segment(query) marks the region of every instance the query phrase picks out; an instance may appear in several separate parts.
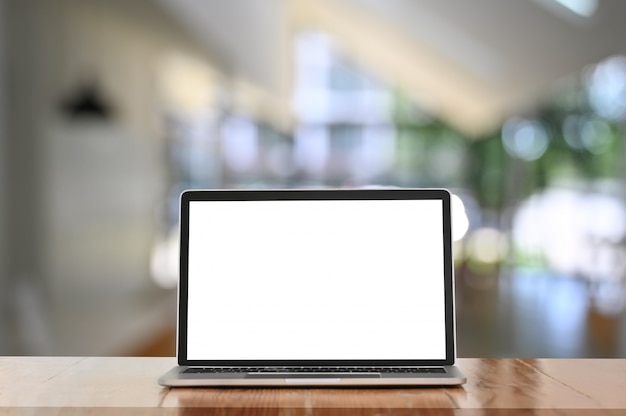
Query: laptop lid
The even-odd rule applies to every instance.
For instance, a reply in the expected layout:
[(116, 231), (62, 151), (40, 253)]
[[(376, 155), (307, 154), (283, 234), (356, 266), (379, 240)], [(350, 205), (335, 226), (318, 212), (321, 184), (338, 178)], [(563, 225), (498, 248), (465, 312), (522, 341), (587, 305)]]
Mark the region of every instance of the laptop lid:
[(178, 363), (185, 366), (318, 365), (454, 365), (455, 351), (450, 195), (445, 189), (343, 189), (339, 190), (191, 190), (181, 194), (181, 233), (178, 344)]

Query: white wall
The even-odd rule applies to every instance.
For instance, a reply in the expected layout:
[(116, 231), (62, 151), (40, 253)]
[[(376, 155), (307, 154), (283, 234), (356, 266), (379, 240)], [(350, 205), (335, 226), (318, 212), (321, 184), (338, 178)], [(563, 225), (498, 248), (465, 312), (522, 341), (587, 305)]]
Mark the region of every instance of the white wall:
[[(26, 224), (27, 218), (22, 219), (21, 229), (28, 228), (37, 241), (24, 241), (19, 248), (22, 254), (34, 246), (31, 270), (18, 270), (20, 274), (34, 275), (55, 296), (72, 298), (74, 293), (105, 293), (132, 290), (149, 285), (149, 259), (157, 228), (156, 213), (167, 189), (164, 136), (160, 117), (165, 104), (160, 95), (158, 70), (162, 60), (171, 53), (194, 55), (201, 61), (207, 56), (151, 2), (110, 0), (57, 0), (45, 2), (22, 0), (19, 12), (25, 14), (23, 27), (15, 27), (16, 39), (25, 39), (30, 48), (19, 52), (23, 58), (16, 65), (26, 65), (15, 71), (25, 73), (17, 86), (36, 85), (36, 90), (27, 88), (24, 105), (16, 108), (18, 119), (28, 113), (29, 125), (16, 126), (22, 135), (28, 136), (28, 149), (17, 143), (14, 148), (26, 163), (14, 166), (29, 181), (24, 185), (35, 194), (25, 196), (15, 208), (30, 210), (35, 224)], [(94, 77), (115, 111), (112, 121), (85, 121), (68, 119), (60, 110), (62, 100), (77, 90), (83, 79)]]
[[(159, 68), (163, 59), (172, 54), (192, 56), (208, 68), (212, 57), (152, 2), (141, 0), (20, 0), (6, 2), (7, 36), (0, 36), (9, 50), (7, 91), (9, 140), (0, 140), (0, 158), (6, 156), (7, 164), (0, 162), (0, 196), (3, 191), (12, 198), (0, 198), (0, 218), (10, 218), (5, 232), (0, 232), (0, 257), (4, 253), (7, 261), (0, 264), (11, 278), (0, 306), (13, 308), (13, 325), (20, 333), (21, 344), (8, 351), (0, 344), (0, 353), (27, 354), (115, 354), (124, 352), (101, 349), (107, 345), (138, 317), (123, 313), (126, 303), (138, 315), (154, 287), (149, 278), (150, 253), (158, 230), (157, 213), (168, 184), (165, 160), (166, 142), (160, 119), (165, 103), (159, 87)], [(79, 86), (81, 79), (94, 75), (114, 107), (115, 117), (111, 122), (70, 120), (60, 111), (61, 102)], [(5, 191), (1, 181), (7, 179)]]

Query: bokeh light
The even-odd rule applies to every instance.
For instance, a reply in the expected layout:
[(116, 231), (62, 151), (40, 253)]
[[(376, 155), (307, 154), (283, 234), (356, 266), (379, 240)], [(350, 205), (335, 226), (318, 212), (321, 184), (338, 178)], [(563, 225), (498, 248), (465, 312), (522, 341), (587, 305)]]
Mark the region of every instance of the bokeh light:
[(513, 157), (527, 161), (533, 161), (538, 159), (544, 154), (548, 147), (549, 143), (549, 138), (544, 126), (540, 122), (532, 120), (518, 119), (514, 118), (507, 121), (502, 128), (502, 140), (505, 150)]

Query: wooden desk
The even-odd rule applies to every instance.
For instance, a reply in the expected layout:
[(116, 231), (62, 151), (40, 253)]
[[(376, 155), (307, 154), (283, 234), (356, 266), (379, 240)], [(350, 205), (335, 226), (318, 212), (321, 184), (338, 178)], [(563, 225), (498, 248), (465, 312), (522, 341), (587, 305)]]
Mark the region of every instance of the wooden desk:
[(573, 414), (578, 415), (626, 415), (626, 359), (460, 359), (458, 364), (468, 377), (468, 383), (462, 387), (448, 388), (325, 389), (321, 388), (267, 389), (163, 388), (156, 384), (157, 378), (176, 363), (174, 358), (84, 358), (62, 357), (0, 357), (0, 414), (52, 414), (57, 415), (96, 414), (194, 415), (198, 414), (241, 415), (271, 414), (284, 415), (382, 415), (395, 414), (492, 415), (496, 414), (543, 415)]

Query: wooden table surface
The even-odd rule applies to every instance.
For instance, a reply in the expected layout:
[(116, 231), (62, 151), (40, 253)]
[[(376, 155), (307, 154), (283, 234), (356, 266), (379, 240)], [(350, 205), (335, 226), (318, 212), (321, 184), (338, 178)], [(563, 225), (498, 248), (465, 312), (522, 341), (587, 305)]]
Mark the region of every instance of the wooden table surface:
[(484, 415), (500, 414), (547, 415), (577, 414), (584, 415), (609, 415), (626, 414), (626, 359), (460, 359), (457, 364), (468, 377), (467, 385), (451, 388), (175, 388), (163, 388), (157, 384), (157, 378), (175, 364), (175, 358), (140, 358), (0, 357), (0, 414), (96, 414), (194, 415), (198, 414), (241, 415), (269, 414), (294, 415), (366, 414), (371, 415), (403, 414)]

